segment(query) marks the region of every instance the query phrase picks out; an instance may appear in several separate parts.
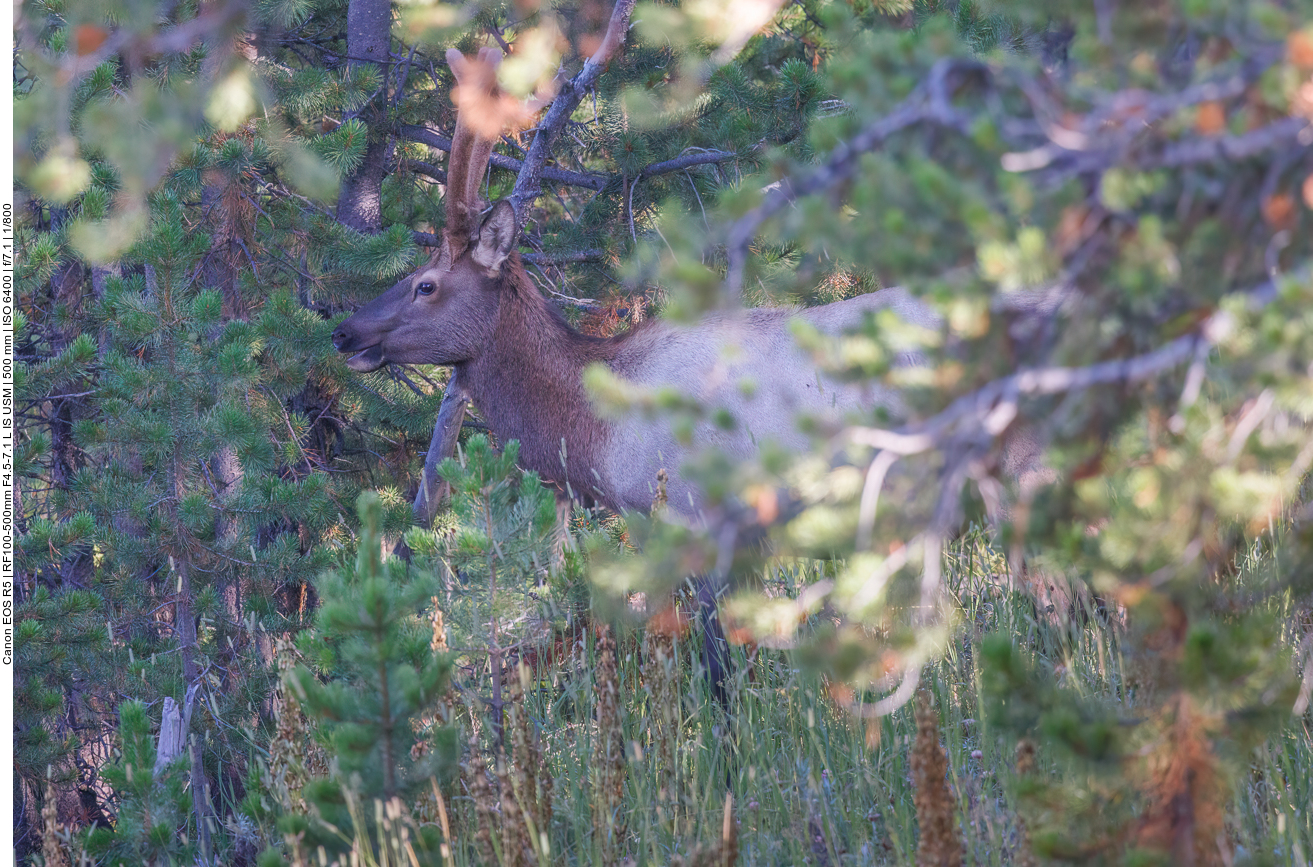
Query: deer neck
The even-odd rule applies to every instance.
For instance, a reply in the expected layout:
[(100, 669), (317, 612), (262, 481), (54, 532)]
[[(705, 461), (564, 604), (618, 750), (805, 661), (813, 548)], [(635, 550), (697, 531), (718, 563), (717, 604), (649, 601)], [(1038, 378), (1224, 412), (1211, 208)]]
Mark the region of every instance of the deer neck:
[(610, 360), (614, 342), (590, 338), (572, 330), (522, 274), (518, 262), (506, 262), (496, 328), (483, 353), (457, 367), (475, 405), (501, 441), (520, 440), (519, 462), (562, 492), (569, 491), (573, 496), (600, 499), (597, 488), (605, 482), (593, 474), (608, 438), (608, 425), (594, 414), (582, 381), (582, 371), (590, 362)]

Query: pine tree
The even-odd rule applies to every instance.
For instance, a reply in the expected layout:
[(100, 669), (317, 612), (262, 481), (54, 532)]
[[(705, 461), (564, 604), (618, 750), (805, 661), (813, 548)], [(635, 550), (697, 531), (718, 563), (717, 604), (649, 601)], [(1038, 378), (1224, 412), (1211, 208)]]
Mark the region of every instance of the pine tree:
[[(289, 813), (279, 824), (286, 837), (306, 833), (304, 846), (322, 845), (335, 852), (367, 840), (380, 831), (373, 825), (374, 803), (413, 805), (420, 794), (455, 768), (455, 730), (434, 727), (424, 732), (421, 718), (432, 711), (447, 689), (451, 666), (450, 657), (431, 650), (432, 628), (418, 613), (433, 596), (437, 585), (431, 573), (410, 570), (396, 558), (382, 561), (382, 509), (376, 495), (366, 493), (360, 498), (361, 533), (354, 567), (324, 574), (319, 583), (320, 602), (314, 631), (305, 635), (300, 648), (310, 665), (289, 672), (288, 683), (311, 722), (328, 744), (331, 769), (329, 778), (308, 781), (303, 794), (312, 814)], [(437, 829), (429, 824), (418, 831), (418, 843), (434, 853), (438, 848)]]
[(186, 758), (180, 758), (160, 769), (156, 765), (156, 751), (145, 706), (137, 700), (123, 703), (119, 710), (119, 759), (103, 769), (104, 778), (120, 798), (113, 830), (106, 826), (97, 827), (88, 837), (85, 849), (104, 863), (116, 867), (134, 865), (167, 865), (192, 863), (200, 853), (196, 826), (187, 820), (192, 808), (192, 797), (187, 785)]

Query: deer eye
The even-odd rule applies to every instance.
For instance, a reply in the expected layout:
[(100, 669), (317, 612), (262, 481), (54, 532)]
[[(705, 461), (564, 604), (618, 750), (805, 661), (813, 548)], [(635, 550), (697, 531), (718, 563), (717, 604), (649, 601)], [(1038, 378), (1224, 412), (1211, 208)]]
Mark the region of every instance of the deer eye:
[(432, 281), (427, 280), (420, 283), (417, 287), (418, 294), (427, 296), (436, 291), (436, 284)]

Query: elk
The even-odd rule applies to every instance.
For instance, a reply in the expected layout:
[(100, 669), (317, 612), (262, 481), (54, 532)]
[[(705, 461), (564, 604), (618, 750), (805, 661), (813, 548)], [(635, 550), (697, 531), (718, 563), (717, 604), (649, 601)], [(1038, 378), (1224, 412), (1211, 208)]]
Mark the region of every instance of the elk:
[[(494, 142), (459, 110), (448, 169), (447, 218), (439, 246), (427, 263), (348, 317), (333, 331), (332, 342), (352, 371), (371, 372), (389, 363), (451, 365), (472, 402), (500, 441), (520, 440), (519, 461), (564, 496), (589, 501), (620, 512), (649, 510), (658, 470), (668, 470), (667, 505), (677, 520), (697, 525), (703, 518), (704, 496), (696, 480), (679, 472), (698, 453), (715, 448), (732, 459), (748, 458), (767, 442), (798, 452), (809, 444), (796, 419), (802, 416), (839, 421), (848, 413), (884, 406), (897, 411), (898, 395), (878, 388), (841, 383), (827, 376), (796, 343), (789, 324), (797, 318), (825, 334), (837, 336), (861, 325), (865, 316), (887, 307), (916, 324), (935, 328), (934, 315), (902, 290), (888, 289), (823, 306), (804, 309), (767, 308), (715, 313), (689, 325), (652, 319), (619, 336), (601, 339), (576, 332), (528, 278), (518, 252), (518, 218), (509, 201), (498, 202), (482, 218), (478, 191)], [(585, 370), (601, 364), (616, 378), (643, 391), (673, 388), (711, 408), (727, 410), (735, 423), (729, 430), (708, 420), (696, 424), (690, 442), (681, 442), (663, 420), (638, 417), (608, 418), (596, 411), (585, 386)], [(478, 87), (490, 103), (496, 87), (490, 75), (474, 81), (469, 62), (453, 49), (448, 56), (460, 87)], [(707, 659), (714, 684), (723, 668)], [(704, 611), (714, 594), (699, 592)]]

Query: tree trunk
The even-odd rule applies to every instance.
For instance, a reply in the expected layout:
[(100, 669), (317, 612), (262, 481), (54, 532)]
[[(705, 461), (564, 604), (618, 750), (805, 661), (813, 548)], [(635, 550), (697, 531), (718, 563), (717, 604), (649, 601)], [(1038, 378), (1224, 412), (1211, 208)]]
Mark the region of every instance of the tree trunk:
[[(354, 172), (343, 181), (335, 215), (341, 223), (363, 233), (375, 233), (381, 230), (381, 186), (384, 176), (387, 135), (383, 128), (386, 118), (387, 86), (361, 114), (369, 129), (369, 141), (364, 159)], [(389, 68), (389, 54), (392, 14), (390, 0), (351, 0), (348, 10), (347, 46), (351, 65), (372, 64), (378, 67), (386, 79)]]
[(453, 370), (442, 401), (424, 465), (421, 483), (413, 504), (413, 512), (417, 523), (426, 528), (431, 525), (440, 504), (449, 496), (450, 486), (438, 476), (438, 464), (454, 454), (457, 441), (469, 401), (468, 395)]
[[(187, 696), (181, 723), (189, 725), (191, 715), (187, 711), (201, 685), (201, 672), (197, 657), (197, 639), (192, 603), (193, 599), (189, 563), (175, 563), (180, 579), (180, 588), (176, 598), (174, 617), (182, 658), (184, 679), (187, 686)], [(192, 796), (200, 851), (197, 863), (207, 866), (213, 864), (212, 831), (211, 825), (214, 815), (208, 778), (205, 773), (201, 741), (184, 728), (178, 739), (189, 746)]]

